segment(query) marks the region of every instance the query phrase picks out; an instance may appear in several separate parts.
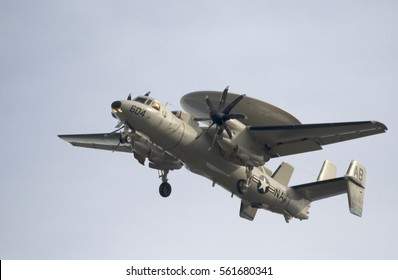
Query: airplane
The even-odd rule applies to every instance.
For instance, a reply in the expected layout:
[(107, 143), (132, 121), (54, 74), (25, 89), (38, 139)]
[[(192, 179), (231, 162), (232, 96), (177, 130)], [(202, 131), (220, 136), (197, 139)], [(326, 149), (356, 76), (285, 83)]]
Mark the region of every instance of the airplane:
[(274, 173), (266, 167), (265, 163), (274, 158), (320, 150), (322, 146), (386, 132), (387, 128), (383, 123), (375, 121), (303, 124), (288, 112), (270, 104), (242, 94), (230, 93), (228, 86), (222, 91), (199, 91), (188, 93), (182, 97), (180, 103), (184, 110), (172, 111), (148, 93), (132, 99), (131, 94), (124, 100), (114, 101), (111, 105), (111, 115), (119, 121), (115, 131), (108, 133), (57, 135), (74, 146), (121, 152), (132, 153), (135, 159), (143, 166), (148, 159), (150, 168), (158, 170), (161, 181), (159, 192), (162, 197), (168, 197), (172, 190), (168, 177), (169, 171), (185, 168), (194, 173), (210, 179), (213, 186), (219, 185), (241, 200), (239, 216), (252, 222), (259, 208), (283, 215), (287, 223), (293, 218), (304, 220), (309, 219), (309, 209), (312, 202), (342, 194), (347, 193), (350, 213), (362, 217), (366, 172), (365, 166), (356, 160), (352, 160), (345, 175), (336, 178), (336, 166), (327, 160), (323, 163), (317, 181), (300, 185), (288, 186), (294, 169), (289, 163), (283, 161)]

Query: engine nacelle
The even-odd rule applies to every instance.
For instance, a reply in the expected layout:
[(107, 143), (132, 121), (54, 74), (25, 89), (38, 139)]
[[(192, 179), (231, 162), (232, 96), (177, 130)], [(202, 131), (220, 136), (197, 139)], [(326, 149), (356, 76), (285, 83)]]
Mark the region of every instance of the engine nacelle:
[(224, 157), (227, 160), (239, 165), (246, 166), (261, 166), (265, 164), (265, 159), (261, 151), (254, 151), (240, 144), (234, 142), (233, 139), (224, 138), (218, 141), (219, 147), (219, 151), (220, 155)]
[(177, 159), (153, 144), (149, 141), (143, 138), (140, 138), (135, 140), (132, 144), (134, 152), (134, 156), (140, 163), (144, 165), (147, 157), (149, 161), (149, 167), (154, 169), (165, 170), (173, 170), (182, 168), (182, 163)]

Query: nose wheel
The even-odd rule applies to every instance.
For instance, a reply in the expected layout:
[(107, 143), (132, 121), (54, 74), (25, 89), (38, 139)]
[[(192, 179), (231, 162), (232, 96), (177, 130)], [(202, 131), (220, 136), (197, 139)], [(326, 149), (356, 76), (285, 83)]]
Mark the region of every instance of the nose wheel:
[(162, 180), (162, 182), (159, 187), (159, 192), (162, 197), (166, 197), (170, 196), (170, 195), (172, 191), (171, 185), (168, 182), (167, 176), (169, 171), (167, 170), (158, 170), (160, 171), (159, 178), (163, 179)]

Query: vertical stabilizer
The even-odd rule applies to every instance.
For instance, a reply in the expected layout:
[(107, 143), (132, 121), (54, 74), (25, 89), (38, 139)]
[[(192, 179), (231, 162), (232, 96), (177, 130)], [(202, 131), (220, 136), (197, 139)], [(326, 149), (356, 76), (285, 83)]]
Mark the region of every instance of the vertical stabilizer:
[(347, 192), (350, 212), (355, 215), (361, 217), (362, 215), (364, 196), (365, 187), (366, 171), (365, 167), (357, 161), (353, 160), (350, 165), (347, 171), (346, 178), (348, 179)]
[(332, 179), (336, 178), (337, 169), (335, 165), (330, 161), (329, 160), (325, 160), (318, 176), (317, 181), (320, 181)]
[(282, 163), (272, 175), (272, 178), (281, 184), (285, 186), (288, 186), (288, 184), (291, 178), (292, 174), (294, 170), (293, 166), (285, 162), (282, 162)]

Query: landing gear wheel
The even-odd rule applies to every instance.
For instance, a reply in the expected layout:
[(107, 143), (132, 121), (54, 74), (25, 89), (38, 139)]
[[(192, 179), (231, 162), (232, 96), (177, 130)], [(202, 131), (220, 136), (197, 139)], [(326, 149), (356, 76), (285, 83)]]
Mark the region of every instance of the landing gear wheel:
[(159, 192), (162, 197), (168, 197), (171, 193), (172, 189), (170, 184), (166, 182), (163, 182), (159, 187)]
[(241, 179), (239, 180), (238, 180), (236, 184), (237, 190), (240, 194), (244, 194), (247, 193), (248, 189), (249, 189), (247, 184), (246, 181), (247, 180)]

